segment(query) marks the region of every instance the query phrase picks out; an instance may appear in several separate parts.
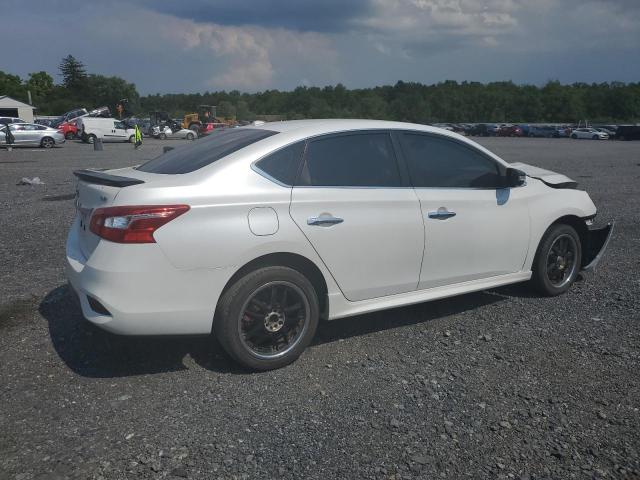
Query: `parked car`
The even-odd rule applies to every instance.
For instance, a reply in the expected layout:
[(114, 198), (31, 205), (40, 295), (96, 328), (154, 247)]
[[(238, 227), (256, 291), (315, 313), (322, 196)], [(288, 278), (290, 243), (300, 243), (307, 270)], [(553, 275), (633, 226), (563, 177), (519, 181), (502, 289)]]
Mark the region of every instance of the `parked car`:
[(105, 142), (134, 142), (135, 128), (128, 125), (124, 122), (113, 118), (79, 117), (76, 121), (78, 130), (80, 133), (80, 137), (84, 142), (92, 144), (98, 138)]
[(58, 130), (38, 124), (26, 123), (14, 123), (16, 124), (5, 125), (0, 127), (0, 144), (6, 144), (6, 130), (8, 127), (14, 138), (14, 146), (35, 146), (48, 149), (53, 147), (57, 144), (63, 144), (65, 140), (64, 136)]
[(555, 127), (549, 126), (530, 126), (529, 131), (529, 137), (544, 138), (552, 138), (557, 135), (557, 131), (556, 131)]
[(206, 123), (202, 124), (198, 130), (198, 136), (203, 137), (201, 136), (206, 136), (216, 131), (227, 128), (227, 126), (225, 123), (217, 122)]
[(439, 128), (450, 131), (454, 131), (454, 129), (452, 125), (451, 124), (443, 123), (436, 123), (431, 126), (438, 128)]
[(522, 137), (523, 133), (522, 129), (516, 125), (505, 125), (500, 128), (497, 133), (497, 136), (512, 137)]
[(190, 129), (179, 128), (178, 130), (174, 131), (167, 125), (161, 127), (157, 125), (152, 127), (151, 128), (151, 134), (154, 138), (163, 140), (168, 139), (180, 139), (195, 140), (198, 136), (198, 132)]
[(320, 318), (331, 320), (530, 280), (542, 295), (560, 295), (568, 290), (581, 270), (590, 270), (600, 261), (613, 227), (596, 228), (593, 224), (596, 208), (586, 192), (567, 176), (521, 163), (510, 164), (466, 137), (430, 126), (370, 120), (314, 120), (281, 122), (225, 130), (160, 156), (140, 166), (109, 171), (77, 170), (77, 213), (66, 242), (67, 274), (86, 319), (109, 331), (122, 334), (209, 334), (212, 330), (225, 350), (244, 366), (261, 371), (281, 367), (295, 360), (312, 340)]
[(640, 140), (640, 125), (622, 125), (617, 127), (616, 134), (616, 139), (623, 140)]
[(555, 128), (553, 135), (554, 138), (569, 138), (572, 130), (570, 127), (563, 125), (557, 125), (553, 128)]
[(501, 125), (495, 124), (487, 124), (487, 130), (490, 136), (497, 136), (497, 135), (501, 128)]
[(84, 115), (88, 114), (88, 111), (84, 108), (79, 108), (72, 110), (64, 114), (59, 118), (60, 122), (59, 123), (69, 122), (69, 121)]
[(597, 130), (606, 134), (607, 134), (609, 139), (614, 139), (616, 132), (605, 127), (593, 127)]
[(479, 123), (479, 124), (472, 125), (474, 126), (469, 130), (469, 135), (474, 136), (480, 136), (485, 137), (490, 136), (490, 133), (489, 128), (487, 124)]
[(66, 140), (70, 140), (78, 136), (77, 120), (72, 120), (72, 121), (61, 123), (56, 129), (61, 132), (65, 137)]
[(609, 134), (596, 130), (598, 129), (588, 127), (586, 128), (578, 128), (573, 130), (571, 134), (571, 139), (583, 139), (604, 140), (609, 138)]
[(6, 125), (14, 123), (28, 123), (23, 120), (19, 118), (15, 117), (0, 117), (0, 125)]

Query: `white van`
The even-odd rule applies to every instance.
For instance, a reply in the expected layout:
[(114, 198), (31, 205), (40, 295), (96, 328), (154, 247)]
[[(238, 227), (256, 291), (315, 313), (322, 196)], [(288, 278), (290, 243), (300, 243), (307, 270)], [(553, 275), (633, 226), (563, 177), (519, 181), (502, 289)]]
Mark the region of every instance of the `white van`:
[(113, 118), (103, 118), (81, 117), (77, 119), (77, 126), (82, 140), (88, 143), (93, 143), (96, 138), (100, 138), (104, 142), (134, 142), (135, 129), (127, 126), (124, 122)]

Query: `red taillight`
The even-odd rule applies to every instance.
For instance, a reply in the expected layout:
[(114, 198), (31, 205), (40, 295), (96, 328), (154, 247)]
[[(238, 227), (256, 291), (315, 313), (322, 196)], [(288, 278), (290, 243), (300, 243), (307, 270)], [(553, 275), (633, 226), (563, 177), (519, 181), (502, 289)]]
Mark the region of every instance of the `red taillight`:
[(90, 224), (90, 231), (102, 238), (116, 243), (156, 243), (153, 234), (157, 229), (191, 209), (188, 205), (170, 205), (168, 206), (129, 206), (98, 208), (92, 213)]

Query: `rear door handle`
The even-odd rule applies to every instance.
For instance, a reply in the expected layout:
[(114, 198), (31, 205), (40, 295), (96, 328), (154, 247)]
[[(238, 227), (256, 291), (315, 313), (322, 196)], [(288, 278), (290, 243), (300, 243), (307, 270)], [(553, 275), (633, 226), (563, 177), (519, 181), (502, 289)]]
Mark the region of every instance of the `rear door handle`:
[(437, 211), (433, 211), (428, 213), (428, 217), (433, 219), (444, 220), (456, 216), (456, 213), (448, 210), (444, 207), (440, 207)]
[(307, 219), (307, 224), (311, 226), (329, 226), (341, 223), (344, 221), (342, 218), (330, 216), (321, 216), (317, 217), (311, 217)]

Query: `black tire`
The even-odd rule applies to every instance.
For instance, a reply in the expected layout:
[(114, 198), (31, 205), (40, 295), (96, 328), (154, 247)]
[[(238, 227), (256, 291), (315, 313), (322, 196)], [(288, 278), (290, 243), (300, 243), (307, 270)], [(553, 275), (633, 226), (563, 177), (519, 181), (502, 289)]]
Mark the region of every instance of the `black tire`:
[(135, 135), (131, 135), (128, 140), (129, 143), (134, 144), (135, 142)]
[[(540, 242), (532, 266), (532, 284), (539, 293), (545, 296), (555, 296), (566, 292), (574, 282), (580, 270), (582, 257), (581, 243), (578, 235), (574, 228), (565, 224), (554, 224), (545, 233)], [(562, 245), (567, 245), (567, 253), (563, 253)]]
[(576, 134), (572, 134), (571, 137), (573, 139), (578, 139), (577, 135)]
[(97, 138), (96, 135), (92, 134), (89, 134), (87, 137), (87, 143), (92, 144), (94, 143)]
[[(235, 361), (252, 370), (264, 371), (284, 367), (297, 359), (313, 339), (319, 320), (319, 305), (316, 292), (310, 281), (298, 271), (287, 267), (274, 266), (259, 269), (245, 275), (227, 290), (220, 300), (214, 319), (213, 331), (220, 344)], [(280, 350), (260, 352), (258, 348), (275, 349), (280, 341), (285, 341)], [(299, 304), (301, 309), (297, 310), (288, 319), (285, 313)], [(250, 335), (259, 338), (259, 344), (253, 344)], [(287, 292), (289, 303), (293, 297), (295, 305), (287, 307)], [(297, 322), (289, 321), (297, 317)]]
[(49, 137), (43, 137), (40, 143), (41, 148), (50, 149), (54, 147), (55, 145), (55, 141), (53, 138)]
[(599, 140), (599, 136), (595, 135), (593, 135), (592, 138), (594, 140)]
[(167, 135), (163, 132), (159, 134), (158, 138), (162, 140), (166, 140), (167, 139)]
[(195, 134), (190, 132), (191, 133), (187, 133), (186, 138), (186, 139), (191, 141), (195, 139)]
[(71, 132), (67, 132), (65, 135), (65, 139), (68, 140), (72, 140), (74, 138), (74, 134)]

